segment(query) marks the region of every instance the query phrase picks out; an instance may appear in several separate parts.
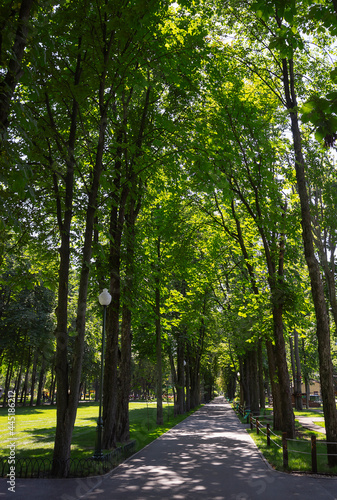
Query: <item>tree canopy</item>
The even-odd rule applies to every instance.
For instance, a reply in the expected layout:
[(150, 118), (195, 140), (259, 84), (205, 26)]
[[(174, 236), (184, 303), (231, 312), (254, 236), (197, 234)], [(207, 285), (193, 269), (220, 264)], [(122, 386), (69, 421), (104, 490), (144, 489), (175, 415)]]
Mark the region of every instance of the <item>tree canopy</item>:
[(315, 374), (320, 373), (328, 440), (337, 443), (334, 374), (337, 354), (331, 347), (336, 336), (337, 315), (335, 251), (337, 242), (335, 141), (337, 136), (335, 40), (337, 25), (337, 2), (303, 0), (201, 1), (137, 1), (91, 2), (7, 0), (1, 9), (0, 71), (0, 213), (0, 328), (1, 384), (31, 393), (31, 403), (39, 373), (39, 394), (50, 383), (50, 395), (57, 389), (57, 416), (54, 458), (54, 475), (65, 476), (79, 396), (87, 382), (98, 388), (101, 313), (96, 297), (106, 287), (113, 298), (108, 308), (103, 393), (104, 448), (108, 450), (129, 438), (128, 399), (131, 392), (156, 390), (159, 423), (164, 379), (170, 378), (175, 394), (175, 411), (179, 414), (211, 397), (216, 387), (233, 399), (238, 381), (241, 400), (254, 411), (265, 405), (267, 392), (273, 392), (274, 427), (295, 435), (291, 396), (298, 394), (290, 380), (295, 379), (294, 348), (306, 383)]

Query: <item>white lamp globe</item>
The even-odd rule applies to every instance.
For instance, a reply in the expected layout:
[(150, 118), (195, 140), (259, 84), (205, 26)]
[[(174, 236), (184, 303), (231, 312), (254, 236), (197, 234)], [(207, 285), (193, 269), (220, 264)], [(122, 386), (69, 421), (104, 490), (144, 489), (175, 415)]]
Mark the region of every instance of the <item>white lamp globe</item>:
[(99, 295), (98, 300), (99, 298), (99, 303), (103, 306), (107, 306), (110, 304), (111, 300), (111, 296), (106, 288), (105, 288), (101, 294)]

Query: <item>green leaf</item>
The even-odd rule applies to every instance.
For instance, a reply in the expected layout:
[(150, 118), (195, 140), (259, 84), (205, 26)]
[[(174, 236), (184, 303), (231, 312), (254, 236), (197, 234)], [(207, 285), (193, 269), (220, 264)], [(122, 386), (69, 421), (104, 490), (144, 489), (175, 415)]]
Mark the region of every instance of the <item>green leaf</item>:
[(301, 112), (306, 114), (310, 112), (315, 108), (316, 104), (316, 102), (311, 100), (310, 102), (310, 100), (303, 104), (303, 106), (301, 108)]
[(337, 68), (336, 68), (330, 72), (330, 77), (332, 81), (332, 82), (337, 83)]
[(285, 22), (286, 21), (290, 24), (294, 23), (293, 22), (294, 17), (294, 13), (290, 10), (285, 10), (284, 15)]
[(326, 131), (323, 129), (319, 127), (315, 132), (315, 138), (318, 142), (322, 142), (324, 139), (326, 135)]
[(330, 101), (334, 101), (336, 100), (337, 102), (337, 91), (333, 91), (326, 94), (327, 99), (332, 100)]

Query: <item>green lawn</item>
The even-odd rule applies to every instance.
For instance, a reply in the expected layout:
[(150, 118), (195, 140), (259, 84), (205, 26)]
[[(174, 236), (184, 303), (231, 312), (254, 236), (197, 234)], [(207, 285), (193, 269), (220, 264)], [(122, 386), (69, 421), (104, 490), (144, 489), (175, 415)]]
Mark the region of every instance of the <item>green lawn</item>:
[(313, 421), (314, 424), (319, 426), (325, 428), (325, 422), (323, 421)]
[[(325, 473), (335, 475), (337, 474), (337, 467), (329, 468), (327, 461), (327, 448), (325, 443), (323, 443), (325, 436), (322, 434), (306, 430), (296, 422), (296, 430), (299, 437), (295, 440), (287, 440), (288, 452), (288, 470), (304, 472), (309, 472), (312, 470), (311, 457), (311, 435), (316, 435), (317, 441), (317, 467), (318, 473)], [(251, 436), (266, 459), (276, 470), (283, 470), (283, 461), (282, 438), (281, 433), (277, 431), (271, 437), (272, 439), (271, 446), (267, 446), (267, 439), (261, 432), (258, 436), (255, 430), (247, 429)]]
[(323, 416), (323, 410), (317, 409), (319, 410), (304, 410), (300, 411), (294, 410), (295, 419), (297, 417), (295, 416), (300, 416), (314, 418)]
[[(327, 461), (327, 445), (323, 442), (325, 439), (325, 435), (319, 432), (310, 431), (301, 426), (296, 420), (296, 416), (303, 416), (315, 418), (322, 416), (322, 412), (305, 410), (301, 412), (295, 411), (296, 440), (287, 440), (288, 452), (288, 470), (304, 472), (310, 472), (312, 468), (311, 459), (311, 436), (315, 434), (317, 441), (317, 462), (318, 472), (337, 475), (337, 467), (329, 468)], [(247, 431), (251, 436), (258, 447), (268, 462), (277, 470), (283, 470), (283, 462), (282, 433), (278, 431), (272, 431), (271, 440), (272, 438), (271, 446), (267, 446), (266, 428), (262, 428), (257, 435), (255, 425), (252, 430), (247, 426)], [(314, 422), (318, 425), (324, 427), (324, 422)], [(263, 424), (263, 417), (259, 419)]]
[[(16, 408), (14, 436), (10, 436), (8, 428), (8, 408), (0, 408), (0, 433), (2, 437), (0, 445), (0, 456), (4, 457), (8, 456), (10, 443), (15, 439), (16, 445), (16, 458), (27, 457), (52, 458), (56, 420), (56, 407), (43, 406), (36, 408)], [(173, 405), (164, 403), (164, 425), (156, 426), (156, 403), (141, 403), (130, 403), (130, 423), (131, 439), (137, 440), (137, 449), (140, 449), (188, 416), (185, 415), (173, 418)], [(72, 441), (71, 458), (86, 458), (92, 456), (95, 444), (96, 428), (98, 412), (98, 403), (79, 403), (79, 406)]]

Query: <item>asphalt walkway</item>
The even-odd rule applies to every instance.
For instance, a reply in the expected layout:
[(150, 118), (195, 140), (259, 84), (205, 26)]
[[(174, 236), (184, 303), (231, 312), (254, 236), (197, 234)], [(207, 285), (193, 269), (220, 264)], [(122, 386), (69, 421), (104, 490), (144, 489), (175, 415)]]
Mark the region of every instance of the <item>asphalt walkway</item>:
[(301, 500), (337, 500), (337, 479), (310, 476), (292, 475), (275, 471), (265, 462), (246, 430), (246, 425), (240, 423), (230, 405), (220, 397), (209, 403), (105, 476), (81, 479), (38, 479), (16, 480), (16, 494), (6, 492), (6, 479), (0, 479), (0, 499), (11, 498), (18, 500), (43, 500), (47, 499), (64, 500), (158, 500), (166, 499), (175, 500), (286, 500), (290, 499)]
[(326, 434), (326, 430), (325, 428), (315, 424), (315, 422), (324, 422), (324, 417), (322, 417), (319, 413), (318, 416), (313, 418), (311, 417), (304, 417), (296, 415), (294, 419), (298, 420), (301, 425), (306, 428), (313, 431), (323, 433), (321, 434)]

